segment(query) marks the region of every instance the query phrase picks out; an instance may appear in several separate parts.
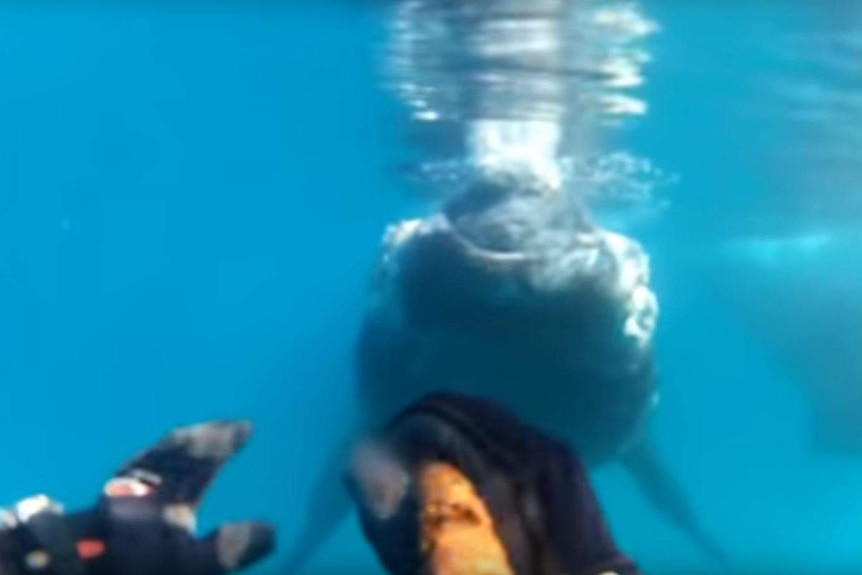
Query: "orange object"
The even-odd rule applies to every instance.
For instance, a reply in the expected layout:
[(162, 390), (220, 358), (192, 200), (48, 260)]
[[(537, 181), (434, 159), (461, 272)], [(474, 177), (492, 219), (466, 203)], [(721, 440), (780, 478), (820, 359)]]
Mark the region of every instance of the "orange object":
[(102, 555), (105, 553), (105, 545), (104, 541), (96, 539), (86, 539), (77, 541), (76, 546), (79, 557), (84, 560), (92, 559)]
[(426, 466), (420, 473), (420, 487), (423, 499), (422, 524), (422, 551), (428, 557), (429, 571), (431, 575), (514, 575), (504, 546), (497, 535), (492, 517), (470, 481), (454, 466), (442, 463), (434, 463)]

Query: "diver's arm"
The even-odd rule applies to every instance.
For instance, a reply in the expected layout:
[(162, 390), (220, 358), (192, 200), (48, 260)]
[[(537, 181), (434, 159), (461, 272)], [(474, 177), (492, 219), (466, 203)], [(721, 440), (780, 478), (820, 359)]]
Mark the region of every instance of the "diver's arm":
[(421, 520), (422, 546), (427, 552), (430, 575), (473, 575), (477, 573), (492, 575), (515, 575), (505, 548), (496, 533), (493, 518), (470, 480), (456, 467), (448, 463), (436, 462), (426, 466), (420, 471), (418, 479), (420, 492), (423, 500)]
[(576, 455), (562, 443), (518, 421), (512, 414), (492, 402), (449, 393), (420, 400), (395, 419), (384, 434), (357, 449), (348, 474), (348, 485), (358, 505), (362, 529), (384, 566), (394, 575), (410, 575), (421, 571), (438, 575), (472, 575), (479, 572), (494, 575), (546, 575), (550, 573), (565, 575), (638, 574), (636, 566), (617, 549), (604, 520), (585, 471)]
[(349, 489), (360, 507), (360, 521), (365, 536), (375, 549), (382, 564), (393, 575), (421, 573), (428, 575), (473, 575), (480, 572), (489, 575), (515, 575), (505, 547), (497, 535), (493, 518), (471, 481), (453, 464), (440, 461), (429, 461), (411, 474), (380, 445), (370, 444), (357, 448), (348, 481)]

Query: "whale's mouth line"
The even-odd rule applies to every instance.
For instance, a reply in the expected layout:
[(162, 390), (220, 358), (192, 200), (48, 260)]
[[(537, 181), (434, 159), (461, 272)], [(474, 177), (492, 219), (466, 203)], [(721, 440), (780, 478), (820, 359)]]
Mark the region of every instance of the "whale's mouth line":
[(440, 232), (446, 235), (457, 250), (469, 260), (479, 261), (485, 264), (490, 264), (496, 267), (510, 267), (527, 264), (535, 259), (523, 251), (517, 250), (496, 249), (482, 246), (467, 237), (461, 232), (447, 219), (445, 226), (441, 226)]

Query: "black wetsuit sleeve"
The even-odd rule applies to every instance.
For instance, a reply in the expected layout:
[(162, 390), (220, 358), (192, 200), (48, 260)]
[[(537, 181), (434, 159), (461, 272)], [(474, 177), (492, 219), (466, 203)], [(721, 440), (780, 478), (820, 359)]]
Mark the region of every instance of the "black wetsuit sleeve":
[(618, 550), (589, 481), (587, 470), (571, 449), (553, 439), (546, 438), (535, 449), (536, 471), (532, 485), (542, 512), (538, 530), (545, 539), (553, 562), (557, 564), (561, 572), (574, 575), (597, 575), (604, 572), (613, 572), (622, 575), (634, 574), (638, 572), (633, 562)]
[(427, 460), (443, 460), (454, 464), (473, 482), (493, 517), (514, 569), (519, 575), (551, 571), (571, 575), (596, 575), (608, 571), (624, 575), (638, 573), (636, 567), (616, 546), (591, 483), (586, 469), (575, 451), (562, 441), (522, 422), (506, 409), (491, 400), (451, 393), (437, 393), (416, 402), (395, 419), (390, 429), (392, 441), (408, 461)]

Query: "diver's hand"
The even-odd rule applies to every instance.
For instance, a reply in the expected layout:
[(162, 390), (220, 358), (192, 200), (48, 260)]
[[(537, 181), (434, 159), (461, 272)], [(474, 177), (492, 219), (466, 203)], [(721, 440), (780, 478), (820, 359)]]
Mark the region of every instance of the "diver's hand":
[(179, 429), (123, 466), (106, 485), (95, 508), (67, 515), (60, 506), (43, 495), (21, 501), (14, 509), (3, 513), (4, 525), (0, 530), (0, 575), (220, 575), (244, 568), (264, 558), (274, 549), (274, 529), (268, 524), (251, 521), (227, 524), (200, 540), (194, 536), (197, 510), (203, 493), (225, 462), (245, 444), (251, 433), (251, 424), (235, 421), (218, 421)]

